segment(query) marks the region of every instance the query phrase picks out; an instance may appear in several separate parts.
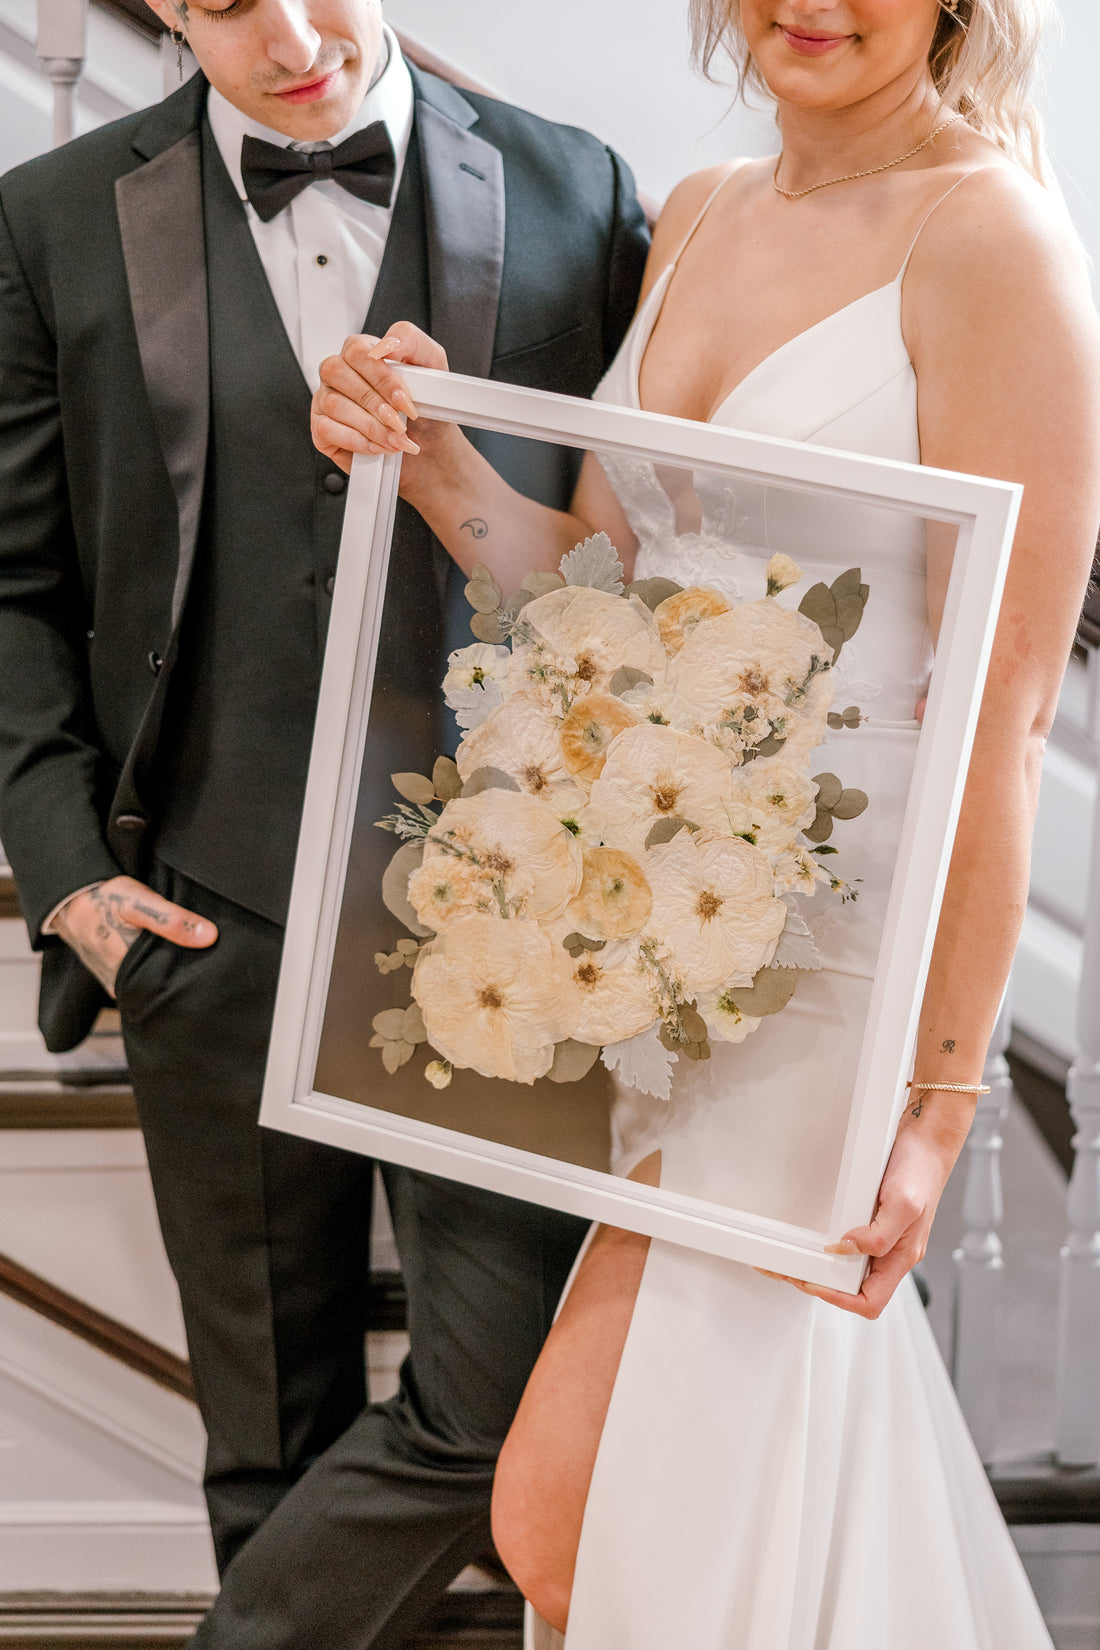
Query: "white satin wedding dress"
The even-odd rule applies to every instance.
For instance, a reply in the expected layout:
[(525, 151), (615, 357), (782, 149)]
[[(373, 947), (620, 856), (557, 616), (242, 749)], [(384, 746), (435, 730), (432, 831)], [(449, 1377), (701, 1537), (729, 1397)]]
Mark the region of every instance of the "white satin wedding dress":
[[(566, 1638), (528, 1611), (527, 1650), (929, 1650), (1051, 1650), (1048, 1634), (964, 1423), (921, 1305), (908, 1280), (877, 1322), (869, 1323), (742, 1266), (659, 1240), (652, 1241), (587, 1499)], [(677, 523), (676, 481), (637, 461), (603, 461), (640, 545), (634, 574), (711, 585), (748, 600), (763, 596), (763, 564), (773, 548), (793, 554), (805, 578), (779, 599), (796, 605), (808, 585), (859, 563), (871, 592), (861, 630), (839, 659), (838, 706), (859, 702), (870, 720), (831, 735), (817, 765), (868, 791), (867, 813), (835, 830), (841, 874), (861, 877), (860, 896), (816, 936), (825, 967), (802, 980), (793, 1002), (740, 1045), (715, 1044), (709, 1063), (680, 1062), (670, 1104), (620, 1090), (615, 1106), (616, 1168), (622, 1173), (659, 1147), (662, 1185), (804, 1224), (810, 1209), (826, 1224), (861, 1021), (877, 951), (891, 862), (917, 739), (913, 710), (929, 673), (921, 524), (899, 515), (806, 503), (798, 495), (743, 487), (695, 474), (696, 521)], [(915, 376), (901, 332), (900, 275), (791, 340), (758, 365), (713, 414), (713, 422), (862, 453), (919, 463)], [(637, 408), (640, 362), (673, 273), (671, 264), (647, 296), (597, 397)]]

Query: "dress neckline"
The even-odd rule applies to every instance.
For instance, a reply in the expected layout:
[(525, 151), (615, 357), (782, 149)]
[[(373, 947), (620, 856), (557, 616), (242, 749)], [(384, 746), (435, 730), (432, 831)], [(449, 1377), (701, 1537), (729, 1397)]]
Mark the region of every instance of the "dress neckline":
[[(900, 302), (900, 289), (908, 263), (908, 257), (903, 268), (893, 280), (859, 296), (796, 333), (772, 350), (753, 367), (729, 390), (722, 395), (703, 422), (714, 423), (737, 395), (778, 358), (822, 329), (861, 306), (888, 293), (897, 293)], [(644, 323), (644, 334), (639, 324), (638, 343), (635, 353), (634, 392), (639, 410), (648, 410), (642, 408), (640, 379), (645, 356), (662, 309), (664, 300), (679, 259), (678, 255), (662, 271), (637, 316), (638, 323)]]

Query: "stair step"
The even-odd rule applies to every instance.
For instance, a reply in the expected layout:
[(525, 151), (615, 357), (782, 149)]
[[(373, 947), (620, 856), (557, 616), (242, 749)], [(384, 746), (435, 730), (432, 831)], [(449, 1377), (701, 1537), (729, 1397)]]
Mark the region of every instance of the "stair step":
[(1059, 1466), (1049, 1454), (1021, 1461), (998, 1463), (989, 1470), (990, 1481), (1006, 1521), (1011, 1525), (1100, 1524), (1100, 1468), (1069, 1468)]

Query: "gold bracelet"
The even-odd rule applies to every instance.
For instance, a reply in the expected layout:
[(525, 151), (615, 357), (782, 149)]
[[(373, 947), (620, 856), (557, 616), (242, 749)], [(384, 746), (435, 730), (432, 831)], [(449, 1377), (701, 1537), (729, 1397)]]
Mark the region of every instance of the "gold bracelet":
[(990, 1086), (978, 1085), (971, 1085), (947, 1082), (923, 1082), (909, 1081), (905, 1087), (921, 1092), (946, 1092), (967, 1093), (979, 1096), (989, 1094), (991, 1090)]

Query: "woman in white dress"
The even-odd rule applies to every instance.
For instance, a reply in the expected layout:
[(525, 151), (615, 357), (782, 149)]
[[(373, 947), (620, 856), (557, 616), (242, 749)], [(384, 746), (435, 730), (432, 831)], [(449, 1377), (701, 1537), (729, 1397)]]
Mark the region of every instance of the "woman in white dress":
[[(976, 1086), (1022, 919), (1040, 764), (1100, 519), (1100, 350), (1082, 257), (1059, 200), (1041, 182), (1043, 152), (1025, 86), (1041, 23), (1042, 0), (692, 0), (704, 54), (723, 46), (777, 102), (782, 153), (691, 177), (672, 194), (658, 225), (638, 315), (598, 395), (620, 404), (1025, 483), (1024, 502), (921, 1020), (915, 1074), (925, 1082)], [(600, 1228), (587, 1246), (501, 1458), (493, 1517), (499, 1549), (531, 1603), (529, 1645), (602, 1650), (1036, 1650), (1050, 1645), (906, 1274), (922, 1256), (938, 1201), (972, 1119), (973, 1095), (931, 1089), (903, 1117), (871, 1224), (846, 1234), (838, 1247), (872, 1257), (860, 1295), (846, 1297), (629, 1233)], [(615, 1116), (619, 1171), (742, 1207), (784, 1195), (758, 1176), (792, 1142), (829, 1157), (829, 1092), (843, 1093), (879, 935), (889, 856), (874, 855), (902, 808), (927, 666), (926, 617), (938, 600), (902, 577), (911, 526), (901, 523), (887, 542), (860, 639), (860, 674), (892, 685), (843, 757), (845, 780), (871, 791), (873, 806), (845, 837), (845, 860), (867, 873), (857, 911), (823, 941), (824, 967), (776, 1021), (682, 1073), (668, 1108), (620, 1091)], [(449, 425), (397, 429), (414, 410), (383, 358), (445, 366), (437, 346), (403, 325), (383, 341), (355, 340), (324, 366), (313, 419), (318, 446), (346, 466), (352, 452), (407, 451), (402, 487), (463, 565), (485, 560), (508, 590), (542, 553), (546, 566), (594, 529), (635, 555), (634, 573), (761, 594), (759, 562), (704, 531), (677, 536), (673, 503), (653, 481), (587, 461), (570, 515), (553, 515), (507, 491)], [(812, 1095), (785, 1075), (782, 1053), (797, 1044), (823, 1075)], [(729, 1142), (741, 1125), (760, 1142), (750, 1185)], [(823, 554), (784, 600), (848, 565)], [(767, 523), (747, 498), (748, 543), (767, 546)], [(489, 524), (476, 546), (464, 544), (460, 525), (476, 514)]]

